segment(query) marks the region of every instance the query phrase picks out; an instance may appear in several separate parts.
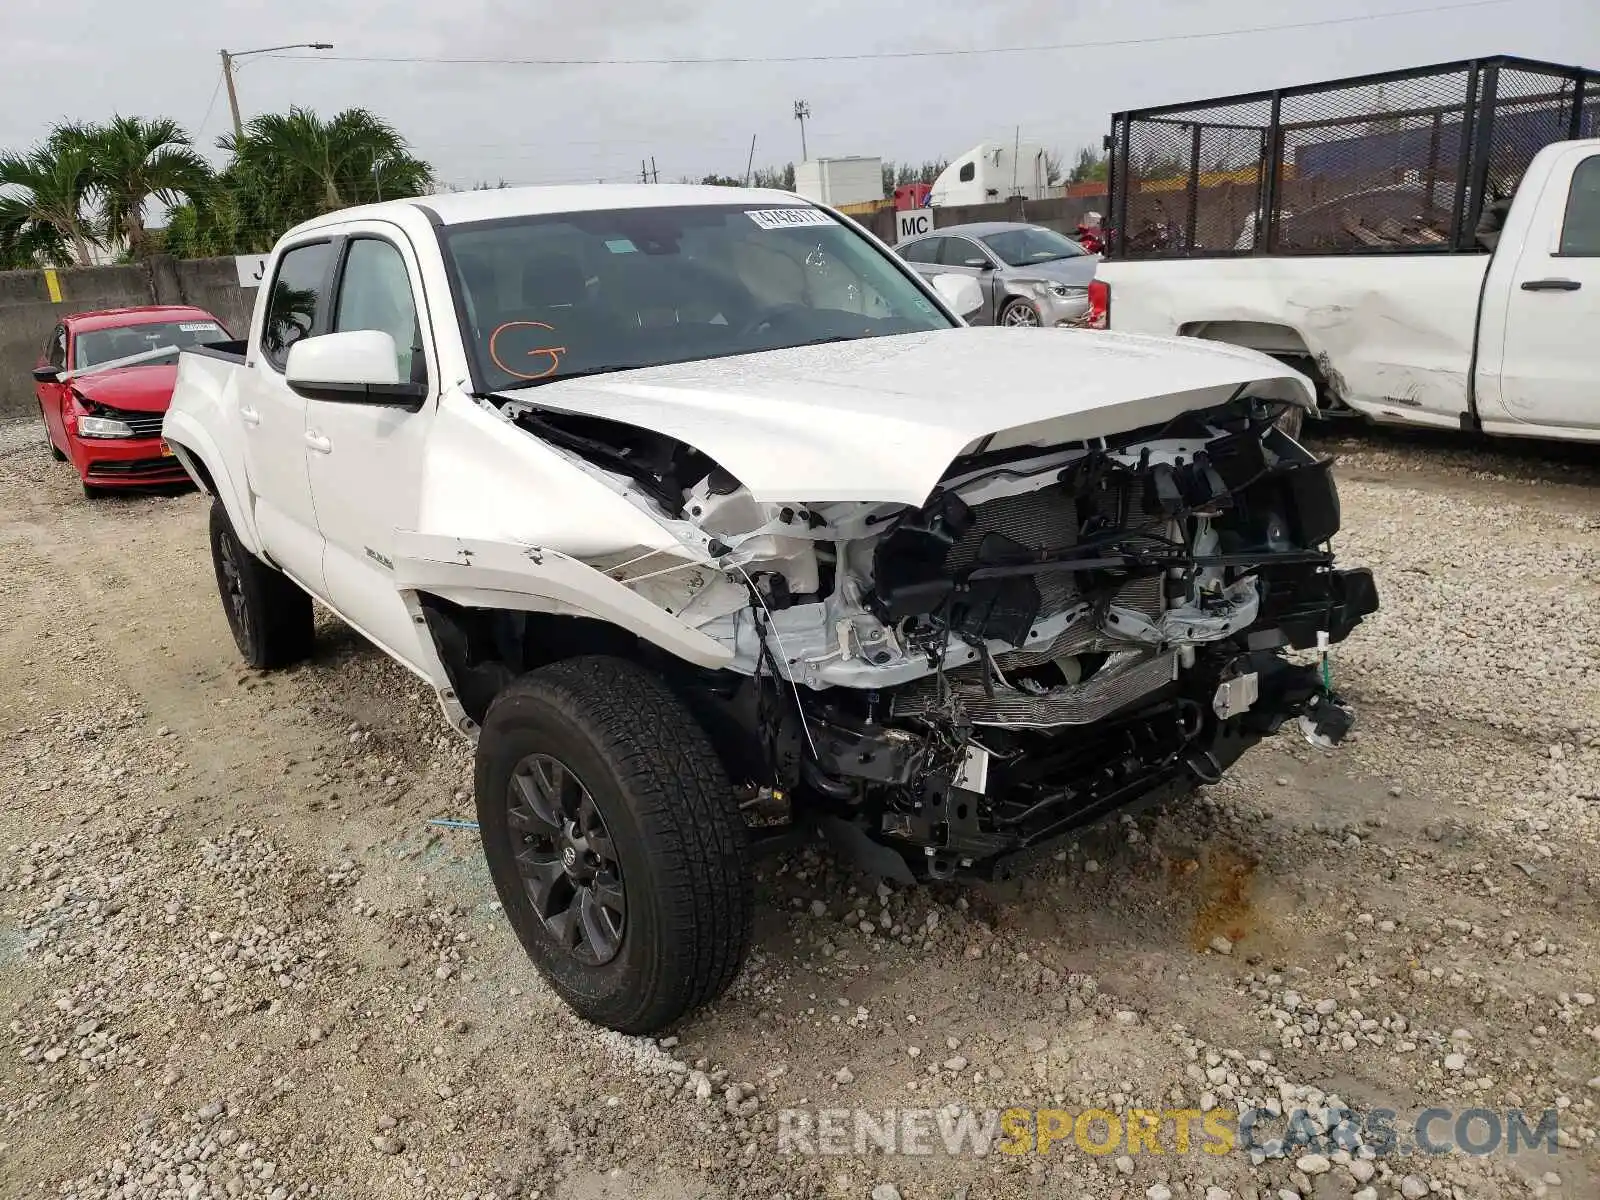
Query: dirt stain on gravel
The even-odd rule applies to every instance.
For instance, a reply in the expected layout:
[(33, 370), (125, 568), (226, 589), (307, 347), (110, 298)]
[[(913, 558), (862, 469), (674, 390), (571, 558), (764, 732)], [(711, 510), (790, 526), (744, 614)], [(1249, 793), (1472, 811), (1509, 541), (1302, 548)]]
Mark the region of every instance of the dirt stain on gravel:
[(1190, 931), (1191, 946), (1197, 951), (1204, 951), (1219, 934), (1237, 945), (1257, 930), (1259, 921), (1255, 900), (1255, 881), (1258, 863), (1227, 846), (1207, 850), (1199, 860), (1187, 859), (1175, 863), (1175, 873), (1179, 878), (1194, 877), (1201, 896)]

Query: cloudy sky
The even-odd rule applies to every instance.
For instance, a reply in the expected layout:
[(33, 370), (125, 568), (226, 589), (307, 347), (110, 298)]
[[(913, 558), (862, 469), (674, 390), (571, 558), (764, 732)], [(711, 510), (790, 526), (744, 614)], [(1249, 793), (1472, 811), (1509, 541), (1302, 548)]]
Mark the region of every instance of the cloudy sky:
[[(335, 43), (327, 58), (255, 57), (241, 63), (237, 82), (244, 116), (297, 104), (325, 113), (361, 104), (391, 120), (446, 181), (564, 182), (637, 178), (641, 158), (654, 156), (663, 181), (713, 172), (742, 174), (753, 134), (757, 167), (800, 158), (793, 100), (809, 102), (808, 142), (812, 155), (864, 154), (910, 160), (954, 156), (980, 141), (1021, 135), (1066, 153), (1099, 140), (1111, 110), (1482, 55), (1507, 53), (1600, 67), (1600, 4), (1593, 0), (1508, 0), (1424, 14), (1414, 11), (1457, 0), (1055, 0), (904, 0), (892, 6), (825, 0), (793, 5), (733, 0), (346, 0), (266, 6), (235, 0), (140, 0), (0, 0), (0, 38), (12, 65), (0, 75), (0, 148), (25, 148), (61, 120), (100, 120), (113, 113), (172, 116), (208, 148), (230, 126), (217, 49), (245, 50), (298, 40)], [(336, 60), (412, 58), (628, 59), (829, 56), (832, 60), (708, 65), (464, 65)], [(1098, 43), (1137, 39), (1172, 40), (953, 57), (839, 58), (890, 52)], [(1410, 11), (1411, 15), (1292, 30), (1200, 37), (1222, 31)]]

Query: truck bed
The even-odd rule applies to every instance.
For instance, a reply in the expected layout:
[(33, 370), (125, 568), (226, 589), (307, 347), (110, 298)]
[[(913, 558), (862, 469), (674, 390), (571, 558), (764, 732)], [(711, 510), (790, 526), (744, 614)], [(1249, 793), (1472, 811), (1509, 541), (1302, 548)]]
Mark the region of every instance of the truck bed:
[[(260, 549), (248, 487), (243, 427), (239, 411), (239, 378), (245, 371), (246, 341), (239, 340), (184, 350), (179, 356), (177, 380), (163, 426), (162, 434), (197, 485), (222, 500), (240, 542), (254, 554)], [(205, 463), (214, 464), (214, 470), (207, 472)]]
[(1097, 276), (1111, 286), (1110, 328), (1118, 331), (1167, 336), (1194, 336), (1257, 348), (1299, 365), (1323, 384), (1323, 403), (1333, 402), (1375, 419), (1457, 428), (1468, 405), (1468, 381), (1481, 287), (1490, 260), (1488, 255), (1407, 255), (1391, 259), (1368, 256), (1282, 257), (1103, 262)]
[(245, 339), (239, 339), (223, 342), (211, 343), (201, 346), (184, 349), (183, 353), (202, 356), (243, 365), (246, 357), (249, 342)]

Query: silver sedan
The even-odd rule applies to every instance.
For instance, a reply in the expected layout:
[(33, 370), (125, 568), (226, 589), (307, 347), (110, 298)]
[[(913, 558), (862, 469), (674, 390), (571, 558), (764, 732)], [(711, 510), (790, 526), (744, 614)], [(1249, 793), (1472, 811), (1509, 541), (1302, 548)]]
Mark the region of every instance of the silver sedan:
[(941, 274), (961, 274), (975, 278), (985, 296), (984, 308), (971, 323), (1019, 326), (1068, 326), (1082, 324), (1089, 313), (1088, 285), (1094, 280), (1098, 256), (1086, 252), (1077, 242), (1047, 227), (1011, 222), (983, 222), (946, 227), (896, 246), (897, 254), (929, 280)]

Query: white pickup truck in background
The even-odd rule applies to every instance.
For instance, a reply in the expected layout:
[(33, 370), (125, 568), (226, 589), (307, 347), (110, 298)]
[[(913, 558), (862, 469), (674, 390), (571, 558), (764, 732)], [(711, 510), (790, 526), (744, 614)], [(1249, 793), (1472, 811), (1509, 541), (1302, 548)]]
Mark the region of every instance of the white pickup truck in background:
[[(1290, 721), (1319, 746), (1338, 742), (1352, 718), (1331, 690), (1326, 653), (1378, 605), (1370, 572), (1332, 568), (1339, 507), (1331, 470), (1277, 427), (1284, 410), (1314, 403), (1304, 378), (1252, 350), (1102, 333), (966, 328), (982, 299), (970, 278), (923, 279), (849, 220), (786, 193), (655, 186), (489, 190), (335, 212), (288, 232), (273, 252), (246, 340), (185, 353), (163, 436), (213, 502), (210, 545), (233, 639), (254, 668), (286, 667), (313, 653), (313, 596), (434, 687), (452, 727), (476, 740), (476, 810), (490, 872), (510, 923), (554, 989), (587, 1018), (625, 1032), (655, 1031), (721, 992), (737, 971), (751, 931), (753, 852), (818, 825), (868, 869), (900, 880), (994, 873), (1112, 812), (1217, 779), (1248, 747)], [(768, 817), (760, 837), (745, 825), (748, 808)]]
[[(1109, 287), (1109, 328), (1130, 332), (1192, 336), (1252, 347), (1296, 365), (1316, 382), (1323, 416), (1355, 414), (1380, 422), (1475, 430), (1497, 435), (1600, 441), (1600, 139), (1600, 74), (1499, 58), (1117, 115), (1110, 203), (1117, 241), (1097, 275)], [(1162, 175), (1191, 168), (1175, 190)]]

